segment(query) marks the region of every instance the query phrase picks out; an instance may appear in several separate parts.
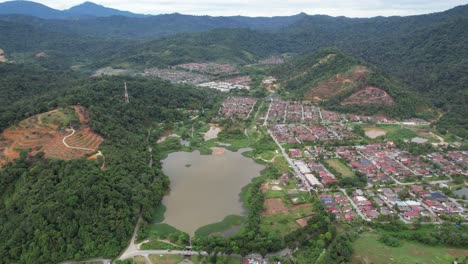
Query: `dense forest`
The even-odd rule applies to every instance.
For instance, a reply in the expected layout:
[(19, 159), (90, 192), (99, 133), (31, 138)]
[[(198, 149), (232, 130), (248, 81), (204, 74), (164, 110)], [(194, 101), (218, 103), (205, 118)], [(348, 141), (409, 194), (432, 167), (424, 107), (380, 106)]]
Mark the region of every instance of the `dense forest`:
[[(283, 86), (279, 95), (299, 100), (313, 87), (339, 74), (348, 74), (358, 67), (364, 67), (368, 70), (364, 79), (360, 79), (344, 93), (332, 96), (321, 105), (336, 111), (381, 114), (401, 118), (419, 116), (438, 120), (434, 124), (441, 133), (451, 132), (464, 138), (468, 138), (468, 44), (468, 6), (461, 6), (445, 12), (420, 16), (359, 19), (339, 17), (298, 15), (290, 17), (262, 18), (229, 17), (221, 18), (187, 16), (176, 14), (142, 18), (118, 17), (65, 20), (51, 20), (19, 15), (0, 15), (0, 49), (4, 50), (9, 63), (0, 63), (0, 132), (31, 116), (61, 107), (80, 105), (90, 110), (90, 127), (105, 139), (99, 149), (105, 157), (95, 160), (80, 159), (68, 161), (43, 158), (44, 152), (29, 157), (23, 150), (20, 158), (0, 169), (0, 263), (50, 263), (92, 257), (116, 257), (127, 244), (139, 216), (148, 221), (169, 186), (168, 178), (162, 173), (159, 162), (149, 162), (160, 158), (159, 153), (151, 152), (168, 125), (189, 119), (189, 110), (198, 110), (202, 117), (216, 111), (223, 95), (213, 90), (206, 90), (183, 84), (173, 84), (159, 79), (134, 76), (90, 77), (97, 69), (108, 66), (125, 69), (165, 68), (186, 62), (212, 62), (236, 64), (244, 71), (257, 71), (246, 66), (272, 56), (293, 57), (290, 61), (260, 72), (278, 77)], [(352, 255), (350, 243), (357, 235), (351, 232), (337, 234), (334, 219), (317, 203), (317, 214), (312, 217), (307, 228), (280, 239), (261, 232), (259, 225), (264, 198), (260, 188), (262, 178), (250, 185), (246, 206), (249, 213), (241, 232), (230, 238), (196, 238), (193, 242), (195, 249), (246, 255), (253, 251), (263, 254), (285, 248), (302, 247), (308, 259), (321, 259), (316, 263), (346, 263)], [(342, 106), (341, 101), (366, 85), (380, 87), (396, 101), (392, 106)], [(438, 239), (422, 234), (406, 234), (404, 238), (434, 245), (445, 244), (459, 246), (463, 238), (449, 226), (442, 226), (440, 232), (432, 232)], [(438, 119), (435, 115), (420, 115), (421, 111), (432, 107), (443, 113)], [(128, 85), (130, 103), (124, 103), (123, 81)], [(342, 181), (342, 186), (364, 184)], [(328, 61), (323, 59), (332, 53), (335, 57)]]
[(42, 153), (30, 158), (25, 153), (13, 163), (4, 167), (0, 173), (0, 220), (2, 224), (0, 231), (0, 263), (54, 263), (69, 259), (80, 259), (84, 257), (114, 257), (126, 246), (140, 212), (151, 215), (151, 211), (160, 201), (168, 184), (168, 179), (161, 173), (159, 163), (149, 167), (150, 154), (147, 146), (152, 146), (163, 132), (158, 124), (163, 121), (172, 122), (188, 118), (182, 109), (210, 109), (217, 100), (215, 95), (181, 86), (174, 86), (165, 81), (126, 78), (130, 91), (130, 104), (123, 104), (123, 78), (111, 78), (85, 79), (78, 76), (57, 74), (54, 80), (46, 73), (25, 67), (22, 71), (31, 73), (29, 82), (17, 83), (21, 71), (5, 72), (9, 85), (17, 88), (9, 90), (9, 97), (2, 100), (17, 100), (7, 102), (8, 114), (2, 110), (2, 126), (6, 127), (15, 120), (40, 112), (67, 105), (83, 105), (91, 111), (91, 127), (106, 139), (100, 149), (105, 156), (106, 170), (100, 170), (101, 161), (90, 161), (83, 159), (70, 161), (41, 159)]

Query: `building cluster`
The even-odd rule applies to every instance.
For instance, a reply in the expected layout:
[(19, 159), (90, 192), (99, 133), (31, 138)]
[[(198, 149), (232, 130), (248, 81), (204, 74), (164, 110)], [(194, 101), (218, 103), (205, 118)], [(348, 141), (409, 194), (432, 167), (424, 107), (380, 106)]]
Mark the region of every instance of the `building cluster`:
[(237, 84), (233, 84), (228, 82), (224, 82), (212, 81), (213, 82), (209, 82), (198, 84), (199, 87), (202, 87), (214, 89), (218, 90), (222, 92), (229, 92), (229, 91), (238, 89), (241, 90), (250, 90), (250, 86)]
[(337, 140), (341, 140), (350, 139), (354, 137), (354, 133), (347, 126), (343, 125), (335, 125), (329, 126), (315, 125), (287, 124), (279, 124), (271, 127), (270, 130), (273, 134), (276, 139), (281, 143), (294, 144), (300, 144), (304, 142), (309, 142), (318, 141), (325, 142)]
[(198, 72), (200, 73), (213, 75), (228, 74), (238, 74), (239, 72), (236, 67), (230, 64), (205, 63), (187, 63), (185, 64), (181, 64), (174, 67), (174, 68), (178, 68), (190, 71)]
[(421, 219), (422, 222), (429, 222), (440, 221), (440, 217), (444, 215), (449, 216), (458, 215), (467, 218), (467, 214), (463, 207), (436, 189), (435, 185), (420, 186), (422, 185), (412, 185), (409, 186), (361, 190), (361, 189), (354, 190), (348, 197), (341, 192), (332, 193), (328, 191), (320, 192), (319, 197), (323, 205), (327, 207), (329, 212), (334, 214), (338, 220), (351, 221), (358, 215), (363, 219), (367, 221), (377, 220), (388, 221), (388, 216), (397, 217), (408, 224), (416, 219)]
[(422, 156), (415, 156), (407, 152), (397, 148), (391, 142), (384, 144), (375, 144), (363, 146), (357, 146), (337, 147), (336, 152), (342, 159), (346, 161), (351, 168), (367, 176), (369, 182), (382, 181), (386, 181), (394, 179), (398, 180), (409, 181), (414, 180), (416, 176), (429, 177), (444, 175), (449, 176), (461, 174), (468, 175), (468, 170), (466, 169), (468, 154), (466, 151), (454, 151), (446, 153), (433, 153)]
[(287, 101), (276, 98), (272, 98), (271, 101), (270, 108), (267, 114), (267, 120), (270, 124), (285, 123), (317, 123), (322, 122), (325, 124), (344, 124), (350, 122), (359, 122), (388, 124), (397, 123), (397, 121), (383, 116), (363, 116), (352, 114), (341, 114), (333, 111), (323, 110), (316, 106), (309, 103), (294, 101)]
[(345, 221), (350, 222), (355, 219), (357, 215), (356, 211), (349, 200), (342, 192), (338, 192), (330, 193), (325, 192), (318, 195), (322, 203), (327, 209), (330, 213), (334, 214), (336, 219)]
[(205, 75), (186, 71), (182, 70), (168, 69), (164, 69), (153, 68), (144, 70), (143, 76), (150, 77), (155, 77), (167, 80), (173, 83), (184, 83), (197, 84), (204, 83), (210, 81), (210, 77)]
[(221, 114), (226, 118), (239, 119), (247, 119), (250, 115), (256, 103), (256, 99), (248, 97), (230, 97), (224, 101), (220, 110)]

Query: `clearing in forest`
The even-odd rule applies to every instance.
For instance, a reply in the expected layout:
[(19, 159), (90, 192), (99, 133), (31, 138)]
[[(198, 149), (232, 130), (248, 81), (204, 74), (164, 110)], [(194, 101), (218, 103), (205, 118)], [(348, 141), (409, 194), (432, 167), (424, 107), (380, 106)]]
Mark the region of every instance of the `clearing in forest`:
[[(61, 108), (48, 112), (30, 117), (7, 129), (1, 134), (0, 141), (0, 166), (17, 158), (18, 158), (20, 149), (27, 150), (30, 155), (35, 155), (40, 152), (43, 152), (45, 157), (63, 159), (67, 160), (80, 158), (84, 156), (95, 152), (104, 139), (92, 131), (92, 130), (87, 124), (90, 120), (88, 110), (80, 106), (65, 108)], [(74, 125), (74, 129), (67, 129)]]
[(307, 99), (322, 100), (330, 99), (332, 97), (338, 94), (347, 90), (347, 88), (355, 88), (360, 83), (365, 80), (368, 69), (364, 67), (357, 67), (350, 73), (346, 74), (339, 74), (325, 81), (320, 83), (305, 93), (304, 97)]
[(395, 104), (393, 98), (384, 90), (380, 88), (371, 86), (368, 86), (353, 94), (344, 100), (341, 105), (345, 106), (350, 105), (364, 105), (377, 104), (388, 105), (390, 106)]

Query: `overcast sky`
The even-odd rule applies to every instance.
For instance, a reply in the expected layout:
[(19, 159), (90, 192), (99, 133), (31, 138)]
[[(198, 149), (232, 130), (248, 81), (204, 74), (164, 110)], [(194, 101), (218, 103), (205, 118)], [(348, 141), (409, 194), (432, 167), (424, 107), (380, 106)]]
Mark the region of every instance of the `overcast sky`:
[[(118, 9), (131, 11), (136, 13), (151, 14), (177, 13), (199, 15), (226, 16), (234, 15), (255, 16), (279, 16), (296, 14), (302, 12), (309, 14), (325, 14), (333, 16), (364, 17), (383, 16), (390, 16), (397, 15), (402, 16), (418, 14), (423, 14), (442, 11), (452, 8), (458, 5), (468, 4), (468, 0), (227, 0), (221, 1), (209, 0), (99, 0), (94, 0), (95, 3)], [(35, 0), (56, 9), (65, 9), (83, 2), (86, 0)], [(1, 3), (6, 1), (0, 0)]]

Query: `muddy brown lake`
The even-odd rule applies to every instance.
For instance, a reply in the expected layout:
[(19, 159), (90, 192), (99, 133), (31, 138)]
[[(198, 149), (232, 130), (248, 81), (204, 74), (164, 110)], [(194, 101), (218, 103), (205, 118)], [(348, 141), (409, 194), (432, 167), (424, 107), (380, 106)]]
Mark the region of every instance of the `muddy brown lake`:
[(208, 224), (222, 221), (227, 215), (245, 215), (245, 210), (240, 198), (240, 193), (243, 187), (249, 184), (253, 178), (257, 177), (265, 167), (240, 154), (249, 149), (244, 149), (234, 152), (224, 149), (218, 150), (216, 155), (201, 155), (199, 151), (191, 152), (176, 152), (169, 155), (162, 163), (163, 172), (171, 179), (170, 193), (164, 197), (163, 203), (166, 207), (164, 222), (192, 235), (199, 228)]

